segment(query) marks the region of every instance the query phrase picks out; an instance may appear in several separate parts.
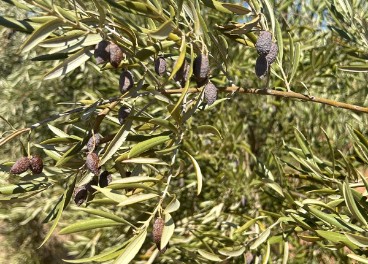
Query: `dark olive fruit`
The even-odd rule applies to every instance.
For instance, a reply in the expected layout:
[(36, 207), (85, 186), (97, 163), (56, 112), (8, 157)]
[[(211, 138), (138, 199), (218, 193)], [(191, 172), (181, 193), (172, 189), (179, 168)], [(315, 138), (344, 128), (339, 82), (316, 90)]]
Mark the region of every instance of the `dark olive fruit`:
[(276, 43), (272, 43), (271, 48), (269, 52), (266, 56), (266, 59), (268, 63), (268, 65), (270, 65), (276, 60), (278, 53), (278, 45)]
[(19, 159), (18, 159), (11, 168), (10, 171), (10, 173), (15, 174), (20, 174), (26, 171), (30, 168), (30, 161), (28, 157), (23, 157)]
[(258, 53), (258, 54), (263, 55), (267, 55), (269, 52), (271, 48), (272, 42), (272, 36), (270, 32), (266, 31), (261, 31), (258, 38), (256, 43), (255, 46)]
[(92, 152), (100, 143), (102, 138), (101, 134), (97, 133), (93, 135), (89, 140), (87, 144), (87, 147), (88, 151)]
[(105, 171), (101, 173), (99, 177), (99, 185), (102, 189), (103, 188), (107, 186), (111, 183), (112, 179), (112, 176), (109, 171)]
[(119, 109), (118, 114), (118, 119), (120, 124), (123, 125), (123, 124), (125, 121), (125, 120), (129, 115), (131, 111), (131, 109), (125, 106), (123, 106)]
[(152, 237), (153, 235), (153, 240), (157, 247), (160, 251), (160, 252), (165, 251), (165, 249), (161, 249), (161, 242), (162, 234), (165, 222), (164, 221), (161, 217), (159, 217), (155, 219), (153, 226)]
[(208, 56), (204, 55), (205, 54), (201, 54), (197, 56), (193, 63), (193, 71), (194, 75), (197, 80), (206, 80), (208, 77), (210, 68), (209, 67), (209, 61)]
[(263, 78), (267, 75), (268, 69), (268, 63), (266, 57), (267, 56), (261, 55), (257, 58), (255, 68), (255, 72), (257, 76), (258, 77), (262, 79)]
[(107, 40), (103, 40), (97, 44), (95, 48), (94, 54), (96, 61), (97, 66), (98, 64), (107, 63), (110, 59), (110, 42), (106, 41)]
[(197, 86), (198, 88), (203, 86), (208, 83), (208, 78), (204, 78), (206, 79), (196, 79)]
[(134, 80), (133, 76), (131, 72), (127, 70), (126, 70), (122, 72), (120, 76), (119, 83), (120, 92), (123, 94), (132, 88), (134, 84)]
[(30, 167), (31, 171), (35, 174), (39, 174), (42, 173), (43, 169), (43, 162), (40, 156), (36, 155), (34, 155), (29, 159), (30, 161)]
[(217, 97), (217, 88), (213, 83), (209, 82), (205, 85), (204, 90), (204, 96), (205, 100), (209, 106), (210, 105), (211, 105), (216, 101)]
[(79, 206), (83, 204), (86, 200), (88, 195), (88, 191), (86, 185), (82, 185), (74, 190), (74, 200), (77, 206)]
[(177, 72), (174, 77), (174, 80), (180, 82), (181, 87), (184, 87), (189, 77), (189, 71), (190, 67), (189, 63), (185, 60), (180, 68)]
[(158, 57), (155, 61), (155, 71), (159, 76), (163, 76), (166, 72), (167, 63), (164, 57)]
[(120, 64), (123, 58), (124, 54), (123, 50), (117, 45), (115, 43), (111, 43), (110, 46), (110, 58), (109, 58), (111, 65), (115, 68), (117, 68)]
[(99, 162), (99, 158), (97, 154), (93, 152), (87, 155), (86, 161), (86, 165), (87, 167), (93, 174), (98, 175), (99, 173), (99, 168), (98, 166)]

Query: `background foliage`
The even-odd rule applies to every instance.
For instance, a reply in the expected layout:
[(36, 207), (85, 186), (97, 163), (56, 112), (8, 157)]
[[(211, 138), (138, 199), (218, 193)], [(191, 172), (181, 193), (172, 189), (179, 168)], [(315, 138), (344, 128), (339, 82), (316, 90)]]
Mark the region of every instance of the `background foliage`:
[[(233, 85), (245, 88), (264, 88), (266, 83), (253, 73), (257, 55), (254, 46), (260, 28), (272, 31), (280, 49), (278, 60), (272, 67), (270, 85), (273, 89), (296, 92), (364, 106), (367, 98), (368, 3), (364, 0), (286, 1), (227, 1), (227, 5), (214, 0), (158, 1), (51, 1), (45, 0), (23, 1), (10, 0), (0, 3), (1, 59), (0, 154), (1, 244), (5, 255), (0, 257), (11, 263), (62, 263), (62, 259), (74, 263), (114, 262), (151, 263), (299, 263), (368, 262), (366, 181), (368, 156), (367, 119), (365, 114), (343, 110), (324, 105), (253, 94), (219, 92), (218, 101), (210, 107), (201, 102), (202, 93), (169, 94), (163, 91), (180, 87), (167, 76), (160, 78), (154, 72), (154, 59), (159, 55), (166, 56), (170, 71), (180, 68), (180, 59), (185, 55), (189, 62), (201, 51), (208, 50), (211, 69), (211, 81), (220, 89)], [(113, 174), (113, 182), (106, 188), (97, 188), (93, 199), (79, 207), (75, 205), (72, 195), (73, 189), (90, 181), (94, 177), (84, 166), (87, 153), (85, 146), (92, 133), (99, 132), (105, 139), (97, 149), (104, 168)], [(125, 50), (127, 56), (116, 70), (111, 65), (97, 66), (92, 55), (94, 47), (103, 38), (115, 42)], [(17, 176), (8, 174), (10, 167), (20, 156), (39, 153), (44, 159), (45, 168), (41, 175), (26, 173)], [(153, 221), (159, 214), (166, 219), (163, 238), (170, 245), (162, 255), (153, 243), (151, 234)], [(119, 75), (123, 69), (129, 69), (135, 77), (135, 86), (129, 93), (121, 95), (118, 88)], [(117, 120), (117, 111), (122, 104), (133, 110), (123, 127)], [(24, 127), (32, 129), (11, 138)], [(195, 82), (187, 82), (186, 87), (195, 87)], [(71, 110), (75, 112), (67, 115), (60, 114)]]

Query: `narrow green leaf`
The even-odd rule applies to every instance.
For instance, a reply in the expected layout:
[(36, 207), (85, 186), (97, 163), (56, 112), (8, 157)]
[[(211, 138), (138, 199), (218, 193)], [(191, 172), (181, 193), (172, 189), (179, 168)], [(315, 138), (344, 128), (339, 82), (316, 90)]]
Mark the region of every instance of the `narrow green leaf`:
[(351, 228), (348, 228), (344, 225), (340, 223), (344, 221), (338, 217), (325, 213), (313, 207), (308, 207), (308, 208), (312, 214), (326, 223), (332, 226), (338, 227), (348, 231)]
[(129, 264), (131, 260), (133, 260), (141, 248), (146, 238), (147, 234), (147, 229), (144, 229), (141, 233), (134, 238), (124, 250), (120, 256), (119, 257), (114, 263), (115, 264)]
[(151, 182), (155, 182), (159, 181), (159, 179), (151, 177), (145, 176), (133, 176), (125, 178), (118, 180), (116, 180), (110, 183), (110, 185), (118, 184), (135, 183)]
[(313, 199), (306, 199), (302, 201), (302, 203), (303, 205), (310, 204), (318, 205), (328, 209), (332, 212), (334, 211), (334, 208), (331, 207), (319, 200)]
[(78, 220), (77, 222), (67, 226), (60, 230), (59, 233), (61, 235), (69, 234), (79, 232), (96, 229), (99, 228), (109, 227), (121, 225), (124, 223), (113, 221), (115, 220), (99, 218), (98, 219), (94, 219)]
[(218, 261), (223, 261), (223, 259), (222, 259), (217, 255), (213, 253), (200, 249), (197, 250), (197, 251), (200, 255), (206, 259), (211, 261), (215, 261), (220, 262)]
[(147, 122), (157, 125), (158, 125), (162, 127), (166, 128), (174, 132), (174, 133), (178, 133), (178, 129), (176, 128), (174, 124), (173, 124), (167, 120), (159, 118), (153, 118), (155, 119), (151, 119)]
[(21, 195), (11, 195), (1, 196), (0, 194), (0, 201), (4, 203), (10, 202), (11, 203), (19, 199), (19, 200), (23, 200), (31, 197), (34, 196), (43, 191), (47, 188), (47, 186), (42, 189), (38, 189), (37, 191), (26, 192), (28, 193)]
[(32, 11), (32, 8), (28, 6), (27, 5), (20, 2), (16, 0), (3, 0), (3, 1), (8, 3), (9, 4), (16, 6), (18, 8), (29, 11)]
[(72, 147), (61, 156), (58, 160), (55, 166), (59, 167), (62, 166), (70, 160), (76, 155), (80, 152), (79, 151), (83, 148), (84, 141), (80, 141)]
[(87, 36), (85, 31), (81, 30), (70, 30), (59, 36), (51, 37), (41, 42), (40, 45), (42, 47), (54, 48), (59, 47), (63, 47), (75, 45), (77, 43), (81, 40), (86, 38)]
[(168, 166), (169, 164), (159, 159), (155, 158), (131, 158), (133, 159), (123, 160), (122, 163), (143, 164), (151, 164), (160, 165), (164, 165)]
[(265, 3), (267, 11), (268, 16), (269, 14), (269, 19), (271, 22), (272, 32), (274, 36), (275, 34), (275, 21), (274, 10), (275, 10), (270, 1), (268, 0), (263, 0), (264, 4)]
[(251, 11), (243, 6), (236, 4), (221, 3), (223, 4), (221, 5), (225, 8), (238, 15), (245, 15), (251, 12)]
[(302, 235), (298, 234), (297, 236), (301, 239), (308, 242), (316, 242), (321, 240), (321, 238), (319, 237), (314, 236), (310, 236)]
[(279, 23), (276, 19), (275, 21), (276, 31), (276, 38), (278, 46), (278, 56), (281, 69), (282, 68), (283, 62), (283, 42), (282, 31)]
[(55, 127), (50, 124), (47, 124), (47, 125), (52, 132), (57, 136), (63, 138), (68, 138), (71, 136), (69, 135), (58, 128)]
[(154, 138), (153, 138), (139, 143), (134, 146), (133, 146), (128, 155), (128, 158), (132, 158), (137, 156), (159, 145), (169, 140), (171, 138), (168, 136), (159, 136)]
[(293, 78), (295, 75), (296, 74), (300, 59), (300, 44), (299, 42), (295, 44), (294, 53), (295, 51), (295, 53), (293, 57), (292, 67), (291, 72), (289, 83), (291, 83)]
[(267, 179), (264, 180), (266, 186), (267, 186), (272, 189), (281, 196), (284, 197), (284, 194), (281, 186), (277, 183)]
[(368, 259), (364, 257), (353, 254), (348, 254), (347, 256), (352, 259), (359, 261), (361, 263), (363, 263), (368, 264)]
[(56, 5), (53, 5), (54, 8), (53, 8), (55, 12), (59, 14), (59, 16), (63, 18), (64, 19), (74, 22), (78, 21), (78, 19), (74, 11), (68, 10)]
[(175, 145), (173, 146), (162, 150), (158, 150), (154, 152), (157, 154), (162, 155), (174, 153), (172, 152), (179, 147), (179, 145)]
[(188, 155), (192, 162), (195, 169), (195, 171), (197, 179), (197, 195), (199, 195), (201, 193), (203, 180), (203, 176), (201, 172), (201, 170), (197, 162), (189, 153), (185, 151), (186, 154)]
[(95, 186), (91, 186), (94, 188), (98, 191), (105, 195), (108, 198), (112, 200), (117, 203), (120, 203), (124, 201), (128, 198), (126, 195), (124, 195), (117, 193), (117, 191), (111, 189), (106, 187), (102, 188)]
[(310, 158), (312, 157), (312, 153), (309, 147), (309, 145), (306, 139), (302, 133), (296, 128), (295, 127), (294, 133), (299, 145), (302, 150), (305, 157)]
[(42, 183), (36, 183), (28, 182), (30, 183), (24, 182), (22, 183), (11, 185), (0, 186), (0, 194), (7, 195), (22, 193), (30, 192), (35, 191), (46, 188), (50, 184)]
[(266, 251), (262, 259), (262, 264), (267, 264), (269, 260), (270, 254), (271, 249), (270, 251), (270, 244), (268, 240), (266, 246)]
[[(193, 64), (194, 58), (193, 45), (190, 45), (191, 49), (191, 57), (189, 71), (188, 76), (189, 76), (185, 84), (184, 90), (175, 105), (170, 111), (171, 116), (178, 122), (180, 121), (180, 115), (181, 117), (180, 111), (182, 102), (188, 91), (190, 82), (190, 76), (192, 75), (193, 71)], [(185, 54), (184, 55), (185, 57)]]
[(141, 202), (157, 197), (159, 196), (156, 194), (148, 193), (150, 194), (141, 194), (133, 195), (129, 197), (123, 201), (118, 204), (118, 206), (122, 207), (125, 206)]
[(365, 248), (368, 247), (368, 238), (358, 235), (347, 233), (345, 233), (345, 235), (348, 239), (350, 241), (354, 244), (358, 246), (359, 247)]
[(250, 227), (256, 223), (259, 219), (257, 218), (253, 219), (248, 220), (245, 224), (244, 224), (240, 227), (235, 230), (234, 233), (241, 233), (245, 231)]
[(132, 124), (132, 120), (127, 119), (124, 125), (120, 128), (118, 132), (110, 143), (106, 149), (106, 150), (100, 160), (99, 165), (100, 166), (104, 165), (116, 152), (122, 145), (126, 140), (127, 136), (129, 135), (131, 126)]
[(96, 209), (78, 207), (74, 210), (83, 211), (87, 213), (103, 217), (111, 220), (129, 225), (133, 227), (135, 226), (131, 224), (131, 223), (120, 217), (114, 214), (104, 211)]
[(173, 234), (175, 229), (175, 225), (173, 219), (169, 213), (167, 213), (164, 218), (165, 224), (163, 229), (162, 234), (160, 245), (160, 248), (163, 249), (166, 247), (169, 241)]
[(353, 250), (358, 248), (358, 247), (347, 239), (347, 237), (339, 233), (331, 231), (319, 230), (315, 230), (316, 233), (323, 238), (333, 243), (343, 243), (351, 249)]
[(96, 0), (92, 0), (98, 11), (99, 15), (98, 20), (99, 18), (99, 27), (102, 28), (103, 28), (105, 22), (107, 9), (108, 5), (102, 1)]
[(33, 32), (35, 29), (33, 23), (28, 22), (30, 21), (21, 20), (17, 20), (10, 17), (2, 16), (0, 16), (0, 25), (5, 27), (10, 28), (15, 30), (24, 32), (29, 33)]
[(364, 145), (367, 150), (368, 150), (368, 140), (359, 130), (355, 129), (353, 129), (354, 134), (358, 139), (360, 143)]
[(41, 61), (58, 60), (65, 59), (69, 56), (68, 55), (67, 53), (55, 53), (53, 54), (48, 54), (40, 55), (31, 59), (31, 61)]
[(225, 256), (232, 257), (237, 257), (243, 254), (245, 250), (245, 247), (243, 246), (239, 247), (235, 247), (235, 248), (230, 247), (224, 248), (218, 250), (219, 253)]
[(173, 78), (174, 76), (178, 71), (181, 67), (184, 62), (186, 53), (186, 42), (185, 35), (183, 35), (181, 39), (181, 45), (179, 51), (179, 56), (173, 67), (173, 69), (171, 75), (169, 76), (169, 80)]
[(44, 24), (31, 34), (30, 36), (24, 43), (21, 47), (22, 52), (26, 52), (29, 51), (36, 46), (43, 40), (47, 38), (53, 31), (63, 24), (62, 20), (58, 18), (56, 18)]
[(59, 77), (65, 75), (71, 71), (82, 65), (84, 63), (93, 55), (91, 51), (91, 47), (87, 47), (83, 48), (79, 51), (66, 59), (50, 71), (44, 76), (44, 79), (51, 79)]
[(169, 21), (164, 22), (158, 29), (150, 31), (148, 34), (153, 38), (160, 40), (166, 39), (172, 31), (175, 25), (174, 24), (171, 20), (167, 20)]
[(283, 255), (282, 264), (286, 264), (288, 263), (289, 253), (289, 245), (288, 241), (284, 241), (284, 245), (283, 250), (284, 248), (283, 252), (284, 250)]
[(169, 40), (171, 41), (162, 41), (151, 46), (146, 47), (138, 51), (136, 55), (136, 58), (140, 60), (144, 60), (153, 55), (158, 53), (162, 50), (166, 49), (176, 44), (176, 43), (177, 42)]
[(302, 227), (307, 230), (309, 230), (313, 231), (313, 228), (308, 224), (304, 221), (306, 219), (296, 214), (290, 214), (290, 215), (295, 221), (297, 223)]
[(221, 12), (228, 14), (232, 14), (234, 13), (238, 15), (244, 15), (250, 13), (248, 12), (252, 12), (250, 10), (240, 5), (234, 4), (223, 3), (219, 1), (213, 0), (202, 0), (203, 4), (211, 8), (213, 8)]
[(343, 71), (350, 72), (368, 72), (368, 65), (353, 65), (349, 66), (340, 66), (337, 68)]
[(213, 126), (209, 125), (201, 125), (196, 128), (196, 129), (198, 132), (211, 133), (217, 136), (221, 139), (223, 139), (222, 135), (221, 134), (218, 129)]
[(167, 214), (177, 211), (180, 207), (180, 203), (178, 199), (174, 198), (173, 199), (166, 207), (163, 213), (166, 214)]
[(107, 251), (94, 256), (80, 259), (75, 259), (77, 260), (72, 259), (72, 260), (64, 259), (62, 260), (68, 263), (91, 263), (92, 261), (96, 261), (101, 259), (102, 258), (107, 257), (112, 254), (118, 251), (124, 247), (125, 243), (122, 246), (121, 244), (111, 248)]
[(260, 235), (254, 242), (250, 247), (251, 250), (257, 249), (259, 246), (267, 240), (270, 234), (271, 230), (272, 229), (268, 228), (267, 229), (260, 234)]
[(343, 184), (343, 195), (347, 206), (351, 214), (355, 216), (355, 218), (361, 222), (362, 224), (366, 226), (367, 224), (366, 220), (365, 219), (358, 208), (356, 203), (355, 202), (352, 192), (349, 186), (348, 180), (347, 176), (346, 179), (344, 183)]
[(57, 225), (61, 217), (63, 211), (69, 195), (70, 198), (70, 194), (74, 188), (76, 181), (77, 177), (75, 176), (74, 178), (72, 175), (70, 181), (72, 182), (68, 184), (68, 186), (63, 195), (61, 201), (58, 206), (56, 210), (57, 210), (57, 213), (53, 223), (51, 227), (45, 237), (43, 241), (38, 248), (42, 247), (48, 240), (51, 236)]

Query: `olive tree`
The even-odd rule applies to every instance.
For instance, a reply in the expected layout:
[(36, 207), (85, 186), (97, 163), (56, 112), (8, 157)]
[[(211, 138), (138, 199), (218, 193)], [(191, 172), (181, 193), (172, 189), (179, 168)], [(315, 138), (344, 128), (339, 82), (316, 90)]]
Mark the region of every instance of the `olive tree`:
[(205, 263), (210, 262), (245, 263), (359, 261), (366, 263), (368, 204), (366, 200), (368, 151), (366, 94), (368, 31), (367, 4), (365, 0), (317, 1), (258, 0), (242, 1), (191, 0), (173, 1), (96, 1), (9, 0), (2, 4), (0, 23), (5, 41), (1, 48), (2, 68), (1, 86), (5, 101), (0, 112), (2, 123), (0, 145), (2, 153), (0, 199), (4, 207), (1, 218), (18, 226), (30, 226), (37, 231), (37, 240), (27, 233), (27, 242), (40, 252), (51, 243), (64, 250), (45, 256), (43, 262), (61, 258), (68, 263)]

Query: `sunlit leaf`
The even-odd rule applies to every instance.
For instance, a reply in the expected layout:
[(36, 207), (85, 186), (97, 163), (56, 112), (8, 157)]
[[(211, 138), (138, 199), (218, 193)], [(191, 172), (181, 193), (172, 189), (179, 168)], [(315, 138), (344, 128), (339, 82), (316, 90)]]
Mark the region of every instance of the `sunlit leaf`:
[(129, 205), (146, 201), (153, 198), (158, 197), (158, 195), (157, 194), (153, 194), (149, 193), (151, 194), (139, 194), (133, 195), (129, 197), (123, 201), (116, 205), (121, 207)]
[(59, 77), (64, 75), (80, 66), (84, 63), (93, 55), (90, 49), (92, 49), (89, 47), (85, 47), (87, 48), (83, 48), (79, 51), (66, 59), (54, 68), (45, 75), (44, 79), (51, 79)]
[(169, 213), (168, 213), (164, 215), (164, 219), (165, 223), (163, 228), (161, 240), (160, 247), (162, 249), (164, 249), (167, 245), (174, 232), (175, 228), (174, 220), (173, 219)]
[(22, 52), (26, 52), (29, 51), (36, 46), (43, 40), (47, 38), (53, 31), (63, 24), (62, 20), (58, 18), (55, 18), (51, 20), (44, 24), (30, 35), (30, 36), (24, 43), (21, 47)]
[(219, 258), (221, 257), (213, 253), (200, 249), (198, 249), (197, 252), (203, 257), (208, 260), (213, 261), (222, 261), (223, 259)]
[(72, 224), (65, 227), (59, 231), (59, 234), (63, 235), (68, 234), (79, 232), (96, 229), (98, 228), (111, 227), (121, 225), (124, 223), (113, 221), (115, 220), (99, 218), (97, 219), (92, 219), (80, 220), (75, 223)]
[(139, 143), (134, 146), (133, 147), (130, 151), (128, 155), (128, 158), (132, 158), (138, 156), (143, 153), (157, 146), (162, 144), (170, 139), (170, 137), (168, 136), (160, 136), (153, 138)]
[(268, 228), (267, 229), (260, 234), (260, 235), (253, 243), (250, 247), (251, 250), (256, 249), (263, 243), (267, 240), (270, 235), (271, 230), (272, 229)]
[(203, 176), (200, 168), (196, 160), (187, 152), (184, 152), (188, 155), (192, 162), (194, 167), (197, 179), (197, 194), (198, 196), (201, 192), (202, 188)]
[(114, 263), (115, 264), (127, 264), (136, 256), (143, 244), (146, 238), (147, 234), (147, 229), (144, 229), (132, 240), (119, 257)]
[(164, 23), (157, 29), (149, 32), (149, 35), (154, 38), (157, 39), (162, 40), (167, 38), (168, 36), (172, 31), (174, 27), (174, 23), (170, 20), (169, 20)]
[(118, 132), (110, 143), (106, 149), (106, 150), (100, 160), (99, 165), (100, 166), (101, 166), (107, 162), (116, 152), (122, 145), (125, 141), (130, 132), (130, 129), (132, 124), (132, 120), (127, 120), (124, 125), (120, 128)]

